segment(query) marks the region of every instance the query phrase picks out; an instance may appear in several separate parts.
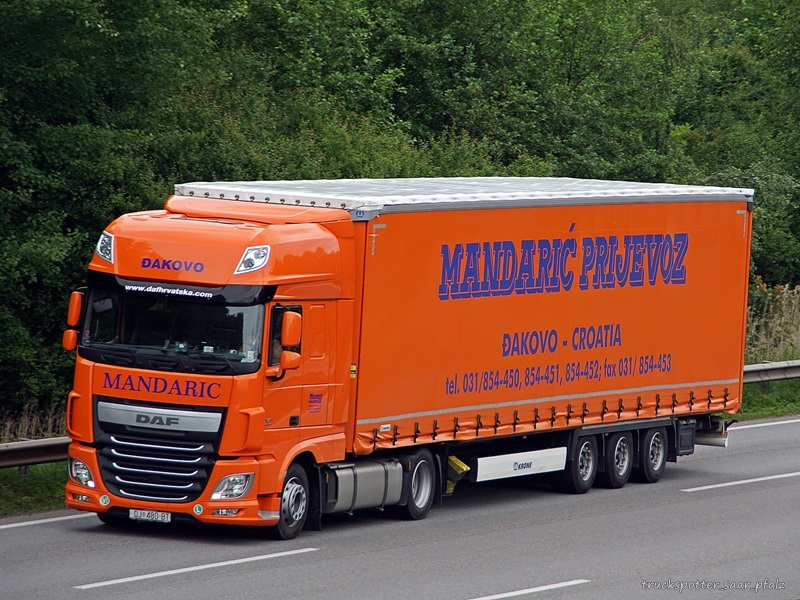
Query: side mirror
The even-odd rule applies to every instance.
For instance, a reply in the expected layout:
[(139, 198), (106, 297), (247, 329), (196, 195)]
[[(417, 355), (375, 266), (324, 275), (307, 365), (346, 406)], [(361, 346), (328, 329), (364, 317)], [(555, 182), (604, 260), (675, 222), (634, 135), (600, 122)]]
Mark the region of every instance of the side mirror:
[(62, 339), (62, 347), (67, 351), (73, 351), (77, 347), (78, 339), (78, 331), (74, 329), (68, 329), (63, 332)]
[(301, 363), (301, 356), (299, 353), (290, 351), (282, 351), (280, 358), (280, 366), (283, 371), (299, 368)]
[(70, 296), (67, 315), (67, 323), (70, 328), (77, 326), (79, 321), (82, 308), (83, 294), (78, 291), (73, 291)]
[(302, 325), (302, 316), (296, 312), (286, 311), (283, 316), (281, 331), (281, 345), (285, 348), (299, 346), (301, 341)]
[(62, 339), (62, 347), (69, 352), (76, 349), (78, 341), (78, 331), (73, 328), (78, 325), (82, 309), (83, 293), (79, 291), (73, 291), (70, 296), (67, 314), (67, 324), (69, 328), (63, 332)]
[(286, 348), (296, 348), (300, 346), (302, 335), (302, 317), (300, 313), (287, 310), (282, 314), (282, 318), (280, 334), (280, 346), (282, 349), (279, 359), (279, 365), (267, 367), (265, 372), (268, 377), (278, 378), (282, 377), (285, 371), (299, 368), (301, 364), (301, 355), (297, 352), (290, 350), (286, 350)]

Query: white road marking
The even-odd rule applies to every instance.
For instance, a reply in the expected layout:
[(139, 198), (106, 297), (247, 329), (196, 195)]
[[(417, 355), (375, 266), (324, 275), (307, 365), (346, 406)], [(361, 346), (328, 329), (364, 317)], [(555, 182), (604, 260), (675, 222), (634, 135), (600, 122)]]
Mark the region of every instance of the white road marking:
[(499, 600), (547, 591), (589, 583), (591, 580), (581, 579), (580, 579), (557, 583), (503, 593), (471, 599), (472, 600)]
[(792, 420), (774, 421), (765, 423), (761, 423), (745, 425), (741, 425), (737, 424), (729, 428), (729, 432), (741, 430), (754, 428), (769, 427), (773, 426), (789, 424), (800, 423), (800, 419), (790, 419)]
[(761, 477), (716, 484), (708, 485), (692, 488), (681, 489), (681, 491), (690, 492), (704, 491), (714, 489), (715, 489), (760, 482), (795, 477), (800, 476), (800, 472), (788, 473)]
[(54, 522), (70, 520), (89, 517), (93, 517), (95, 513), (82, 513), (82, 514), (48, 518), (22, 522), (0, 525), (0, 530), (13, 528), (31, 525), (35, 525)]
[(149, 579), (193, 572), (210, 569), (235, 565), (311, 552), (317, 551), (319, 548), (304, 548), (295, 550), (226, 561), (164, 571), (129, 577), (75, 586), (74, 589), (79, 589), (83, 590), (109, 586)]

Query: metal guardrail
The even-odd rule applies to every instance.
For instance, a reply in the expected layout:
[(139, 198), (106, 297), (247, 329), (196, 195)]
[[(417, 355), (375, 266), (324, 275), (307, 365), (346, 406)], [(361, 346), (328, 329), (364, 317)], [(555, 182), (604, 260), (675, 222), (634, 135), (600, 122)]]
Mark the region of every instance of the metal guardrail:
[(0, 443), (0, 468), (27, 466), (29, 465), (63, 461), (67, 460), (67, 448), (70, 442), (70, 437), (61, 437), (5, 443)]
[(800, 377), (800, 360), (767, 362), (759, 364), (744, 366), (744, 372), (743, 383), (756, 383), (795, 378)]
[[(0, 468), (17, 467), (53, 462), (67, 461), (67, 448), (71, 439), (67, 437), (54, 438), (6, 443), (0, 443)], [(744, 384), (753, 383), (765, 383), (773, 381), (800, 377), (800, 360), (768, 362), (744, 366), (743, 380)]]

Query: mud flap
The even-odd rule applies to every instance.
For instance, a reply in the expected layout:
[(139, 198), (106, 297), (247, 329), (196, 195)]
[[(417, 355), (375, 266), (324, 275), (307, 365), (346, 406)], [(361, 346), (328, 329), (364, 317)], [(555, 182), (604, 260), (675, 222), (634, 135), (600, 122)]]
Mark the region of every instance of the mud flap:
[(315, 466), (309, 477), (310, 487), (309, 512), (305, 523), (303, 529), (310, 531), (322, 531), (322, 496), (321, 491), (323, 488), (323, 472), (321, 466)]

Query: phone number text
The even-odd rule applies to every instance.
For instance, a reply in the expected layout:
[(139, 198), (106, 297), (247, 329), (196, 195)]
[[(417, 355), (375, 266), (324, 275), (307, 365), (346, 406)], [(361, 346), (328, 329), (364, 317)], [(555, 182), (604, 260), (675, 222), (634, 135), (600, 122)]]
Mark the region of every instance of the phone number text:
[(483, 393), (502, 389), (517, 390), (544, 385), (561, 385), (568, 383), (587, 381), (600, 381), (617, 378), (632, 378), (657, 373), (670, 373), (673, 367), (671, 353), (661, 353), (652, 355), (624, 356), (616, 360), (611, 359), (596, 359), (544, 365), (533, 365), (522, 368), (491, 369), (469, 371), (446, 377), (445, 386), (445, 395)]

